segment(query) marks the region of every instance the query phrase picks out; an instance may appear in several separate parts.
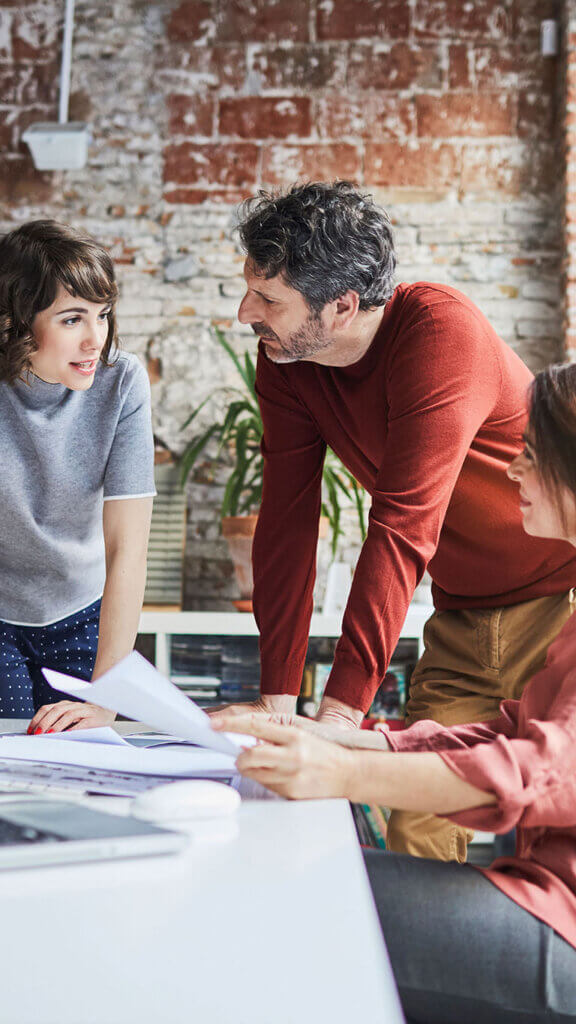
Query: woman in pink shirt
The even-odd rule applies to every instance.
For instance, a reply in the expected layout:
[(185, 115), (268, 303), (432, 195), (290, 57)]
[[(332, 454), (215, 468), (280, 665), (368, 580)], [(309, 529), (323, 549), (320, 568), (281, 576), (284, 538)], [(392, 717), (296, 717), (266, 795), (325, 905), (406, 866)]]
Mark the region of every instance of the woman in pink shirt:
[[(221, 720), (218, 728), (252, 733), (265, 742), (243, 752), (237, 762), (242, 773), (288, 798), (344, 797), (354, 802), (381, 804), (401, 810), (434, 813), (471, 828), (504, 833), (515, 827), (517, 836), (515, 856), (499, 858), (488, 869), (385, 853), (367, 853), (366, 864), (407, 1021), (422, 1024), (521, 1024), (576, 1022), (576, 616), (571, 617), (549, 650), (545, 667), (530, 681), (520, 700), (504, 700), (499, 718), (482, 724), (447, 727), (424, 720), (399, 733), (329, 735), (317, 722), (305, 729), (274, 723), (261, 714)], [(559, 366), (540, 373), (532, 386), (525, 451), (510, 465), (509, 476), (518, 483), (525, 531), (532, 536), (562, 539), (576, 547), (576, 366)], [(380, 750), (349, 749), (353, 746), (380, 745)]]

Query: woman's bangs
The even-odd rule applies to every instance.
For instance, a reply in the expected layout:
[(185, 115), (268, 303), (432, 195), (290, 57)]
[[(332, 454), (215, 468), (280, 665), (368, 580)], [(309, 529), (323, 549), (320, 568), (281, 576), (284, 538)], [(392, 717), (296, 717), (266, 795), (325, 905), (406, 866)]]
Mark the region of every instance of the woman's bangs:
[(118, 296), (118, 288), (115, 280), (102, 266), (84, 263), (77, 266), (64, 268), (60, 276), (61, 283), (68, 292), (89, 302), (106, 304), (107, 303), (114, 304)]

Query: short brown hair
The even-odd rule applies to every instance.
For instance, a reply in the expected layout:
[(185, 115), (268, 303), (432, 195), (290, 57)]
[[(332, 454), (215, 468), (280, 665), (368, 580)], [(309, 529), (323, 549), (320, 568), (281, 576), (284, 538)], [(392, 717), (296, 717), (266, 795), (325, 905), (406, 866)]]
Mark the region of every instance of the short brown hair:
[(529, 439), (535, 456), (537, 469), (541, 479), (557, 500), (562, 521), (565, 527), (565, 511), (562, 499), (562, 489), (567, 488), (576, 500), (576, 364), (564, 364), (551, 366), (539, 373), (532, 384), (530, 396)]
[(27, 222), (0, 239), (0, 380), (13, 384), (31, 369), (30, 355), (36, 350), (32, 327), (35, 316), (54, 302), (60, 284), (71, 294), (90, 302), (111, 304), (108, 335), (99, 360), (105, 365), (110, 365), (108, 357), (117, 344), (117, 331), (114, 307), (118, 294), (113, 262), (107, 250), (93, 239), (74, 230), (68, 226), (49, 219)]

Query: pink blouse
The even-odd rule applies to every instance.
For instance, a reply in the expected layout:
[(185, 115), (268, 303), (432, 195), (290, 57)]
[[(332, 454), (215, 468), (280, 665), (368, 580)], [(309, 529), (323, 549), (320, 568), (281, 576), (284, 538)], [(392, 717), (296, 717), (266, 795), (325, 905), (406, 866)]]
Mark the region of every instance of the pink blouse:
[(488, 723), (444, 727), (430, 720), (420, 721), (403, 732), (390, 732), (382, 725), (393, 751), (432, 751), (439, 754), (452, 771), (467, 782), (496, 796), (498, 802), (445, 816), (469, 828), (503, 833), (517, 827), (517, 842), (515, 856), (496, 859), (489, 868), (479, 868), (494, 885), (576, 947), (576, 615), (572, 616), (549, 649), (545, 666), (528, 684), (520, 700), (503, 700), (500, 717)]

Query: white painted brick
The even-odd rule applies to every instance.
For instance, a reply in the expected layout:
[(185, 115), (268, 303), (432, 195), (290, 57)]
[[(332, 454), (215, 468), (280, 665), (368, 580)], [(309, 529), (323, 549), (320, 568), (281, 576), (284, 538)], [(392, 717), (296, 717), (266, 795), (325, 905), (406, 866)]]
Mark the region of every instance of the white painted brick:
[(547, 338), (554, 334), (554, 327), (557, 326), (554, 321), (546, 320), (539, 321), (537, 320), (521, 320), (516, 323), (516, 333), (519, 338)]
[(125, 321), (134, 318), (142, 319), (143, 318), (158, 316), (162, 313), (162, 301), (159, 299), (153, 299), (145, 297), (134, 297), (134, 299), (124, 297), (120, 299), (118, 306), (118, 316)]

